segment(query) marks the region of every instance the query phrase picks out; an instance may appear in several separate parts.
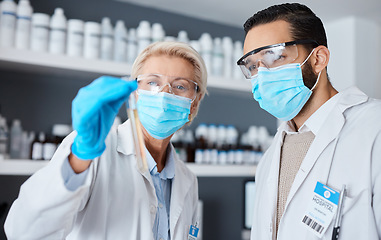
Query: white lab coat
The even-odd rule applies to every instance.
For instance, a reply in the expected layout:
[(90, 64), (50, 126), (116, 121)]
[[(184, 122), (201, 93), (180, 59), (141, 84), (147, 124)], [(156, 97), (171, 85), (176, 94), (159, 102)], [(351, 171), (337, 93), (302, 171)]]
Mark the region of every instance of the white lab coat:
[[(75, 133), (71, 134), (64, 140), (48, 165), (36, 173), (22, 185), (18, 199), (14, 202), (6, 220), (5, 230), (9, 240), (43, 240), (73, 239), (80, 240), (88, 239), (95, 240), (119, 240), (153, 240), (152, 231), (158, 204), (154, 186), (149, 172), (144, 173), (139, 171), (136, 164), (130, 125), (129, 120), (116, 128), (112, 128), (106, 140), (106, 151), (91, 164), (85, 183), (74, 192), (67, 190), (64, 184), (61, 172), (63, 161), (68, 157)], [(191, 224), (195, 224), (197, 216), (198, 190), (197, 179), (176, 156), (175, 161), (175, 176), (172, 181), (172, 185), (170, 205), (170, 234), (172, 240), (182, 240), (186, 239)]]
[[(338, 102), (317, 134), (306, 155), (296, 176), (288, 196), (283, 216), (280, 221), (277, 239), (284, 240), (319, 239), (302, 224), (302, 219), (312, 198), (313, 191), (318, 180), (336, 190), (340, 191), (343, 184), (346, 184), (347, 194), (343, 203), (342, 221), (339, 238), (344, 240), (377, 239), (381, 238), (381, 101), (368, 98), (364, 93), (353, 87), (342, 92)], [(280, 126), (272, 144), (262, 159), (258, 167), (256, 176), (257, 190), (255, 200), (251, 240), (262, 240), (275, 239), (277, 196), (280, 152), (284, 134), (282, 133), (286, 126), (286, 122)], [(332, 221), (322, 239), (331, 239), (333, 227)]]

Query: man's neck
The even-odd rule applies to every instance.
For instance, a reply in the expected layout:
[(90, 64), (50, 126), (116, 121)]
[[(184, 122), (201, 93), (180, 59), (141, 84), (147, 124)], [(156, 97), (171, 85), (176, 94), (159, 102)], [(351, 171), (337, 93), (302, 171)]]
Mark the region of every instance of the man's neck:
[(328, 81), (324, 81), (328, 83), (327, 84), (315, 89), (310, 98), (300, 112), (292, 121), (294, 125), (296, 130), (298, 130), (307, 120), (310, 116), (314, 113), (326, 102), (332, 97), (338, 93), (339, 92), (335, 89), (333, 87)]

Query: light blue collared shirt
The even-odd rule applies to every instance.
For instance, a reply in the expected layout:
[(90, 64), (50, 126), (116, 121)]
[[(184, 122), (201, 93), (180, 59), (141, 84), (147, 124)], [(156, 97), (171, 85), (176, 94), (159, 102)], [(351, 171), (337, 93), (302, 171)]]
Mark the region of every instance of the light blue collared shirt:
[(157, 165), (155, 161), (147, 150), (146, 151), (147, 162), (151, 177), (154, 184), (156, 194), (158, 202), (157, 210), (154, 225), (152, 230), (154, 236), (154, 240), (170, 240), (170, 206), (171, 190), (172, 180), (175, 174), (175, 163), (173, 154), (171, 146), (168, 146), (167, 152), (167, 156), (166, 165), (160, 173), (157, 170)]

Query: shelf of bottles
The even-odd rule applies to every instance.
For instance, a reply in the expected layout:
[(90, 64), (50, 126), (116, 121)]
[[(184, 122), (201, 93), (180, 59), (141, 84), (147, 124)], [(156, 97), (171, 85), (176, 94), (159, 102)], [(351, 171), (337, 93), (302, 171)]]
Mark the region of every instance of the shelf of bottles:
[(214, 88), (243, 91), (250, 94), (250, 82), (246, 81), (235, 62), (242, 54), (242, 41), (234, 41), (228, 36), (221, 38), (214, 38), (208, 33), (203, 33), (199, 39), (192, 40), (188, 38), (187, 32), (183, 30), (179, 31), (178, 36), (172, 36), (166, 35), (164, 28), (160, 23), (149, 23), (148, 21), (142, 20), (137, 27), (128, 27), (123, 20), (117, 20), (114, 27), (109, 18), (104, 17), (100, 23), (91, 21), (86, 22), (79, 19), (67, 19), (62, 8), (56, 8), (52, 15), (34, 12), (29, 0), (20, 0), (18, 4), (11, 0), (0, 2), (0, 24), (0, 67), (7, 69), (13, 68), (18, 70), (73, 74), (87, 74), (88, 78), (92, 78), (104, 74), (116, 76), (127, 76), (131, 71), (131, 67), (137, 55), (151, 43), (161, 41), (186, 42), (200, 53), (203, 58), (209, 74), (208, 86)]

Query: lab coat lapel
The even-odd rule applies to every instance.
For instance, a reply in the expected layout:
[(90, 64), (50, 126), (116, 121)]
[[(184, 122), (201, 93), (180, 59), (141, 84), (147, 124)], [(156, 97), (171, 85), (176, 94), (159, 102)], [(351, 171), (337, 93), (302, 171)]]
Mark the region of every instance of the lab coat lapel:
[(269, 168), (269, 173), (267, 177), (267, 198), (265, 199), (267, 207), (266, 209), (262, 209), (261, 211), (266, 211), (267, 213), (263, 215), (271, 218), (272, 225), (272, 229), (275, 229), (275, 222), (277, 204), (278, 186), (280, 157), (281, 147), (283, 144), (283, 139), (285, 134), (284, 130), (286, 122), (279, 127), (277, 134), (274, 139), (277, 143), (275, 147)]
[[(329, 144), (334, 144), (335, 140), (338, 136), (344, 125), (345, 121), (344, 112), (348, 109), (355, 105), (357, 105), (367, 101), (368, 97), (366, 95), (356, 88), (350, 88), (342, 93), (340, 97), (339, 101), (325, 122), (320, 130), (317, 134), (307, 153), (295, 178), (289, 193), (285, 208), (285, 212), (288, 205), (306, 178), (321, 154), (325, 150)], [(334, 146), (330, 155), (330, 162), (326, 164), (330, 164), (332, 160), (335, 146)]]
[[(174, 230), (179, 219), (180, 215), (183, 210), (185, 200), (186, 196), (190, 190), (192, 182), (192, 178), (185, 172), (184, 172), (182, 168), (178, 162), (179, 161), (175, 153), (175, 176), (172, 180), (171, 196), (170, 209), (170, 219), (171, 239), (174, 239)], [(172, 149), (173, 152), (176, 150)], [(174, 147), (171, 145), (172, 148)]]
[[(118, 136), (117, 151), (122, 153), (126, 155), (129, 155), (134, 154), (135, 156), (135, 151), (133, 145), (133, 138), (130, 120), (127, 120), (122, 124), (118, 126), (117, 133)], [(142, 170), (138, 168), (137, 164), (135, 161), (135, 166), (138, 172), (142, 173), (141, 174), (145, 179), (149, 183), (153, 189), (154, 187), (151, 176), (148, 171), (142, 171)]]

